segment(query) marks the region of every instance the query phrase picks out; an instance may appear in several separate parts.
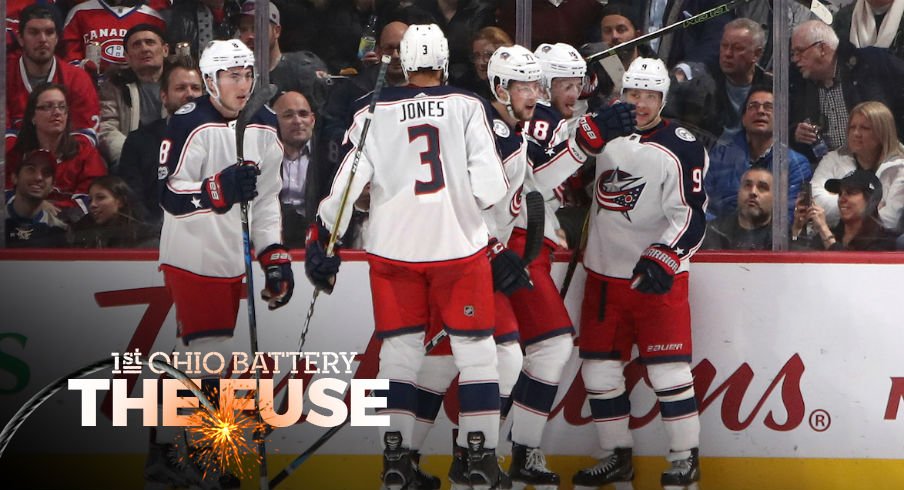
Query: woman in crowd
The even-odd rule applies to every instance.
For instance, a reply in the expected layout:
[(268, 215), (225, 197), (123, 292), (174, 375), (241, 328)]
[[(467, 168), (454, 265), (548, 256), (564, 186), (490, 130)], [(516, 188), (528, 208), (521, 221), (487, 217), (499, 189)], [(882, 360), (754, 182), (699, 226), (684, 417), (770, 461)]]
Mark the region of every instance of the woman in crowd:
[(821, 160), (812, 177), (813, 197), (816, 204), (824, 210), (827, 223), (832, 226), (838, 223), (840, 215), (837, 196), (826, 190), (826, 182), (831, 179), (839, 179), (856, 169), (865, 170), (876, 175), (882, 184), (883, 192), (877, 208), (883, 227), (899, 231), (899, 224), (904, 206), (904, 146), (899, 142), (894, 118), (889, 108), (880, 102), (871, 101), (859, 104), (852, 109), (849, 120), (847, 145), (829, 153)]
[(87, 212), (87, 194), (90, 183), (96, 178), (107, 174), (107, 167), (97, 150), (86, 136), (76, 133), (71, 133), (68, 95), (65, 87), (57, 84), (44, 84), (35, 88), (29, 96), (21, 129), (17, 135), (7, 137), (6, 146), (7, 168), (6, 188), (11, 189), (11, 178), (23, 155), (34, 150), (48, 150), (55, 156), (57, 163), (55, 171), (54, 190), (47, 200), (47, 211), (67, 222), (75, 221)]
[[(838, 196), (836, 205), (839, 213), (839, 223), (833, 227), (828, 224), (824, 208), (815, 202), (808, 206), (804, 205), (799, 197), (795, 211), (791, 235), (793, 247), (798, 249), (807, 248), (819, 250), (887, 251), (895, 249), (896, 234), (881, 225), (878, 208), (883, 195), (882, 184), (876, 175), (864, 169), (857, 169), (841, 179), (830, 179), (825, 184), (825, 189)], [(815, 234), (810, 240), (804, 238), (805, 226), (809, 221)]]
[(498, 27), (489, 26), (480, 29), (472, 40), (470, 57), (473, 67), (456, 85), (474, 92), (488, 100), (494, 99), (491, 93), (488, 80), (487, 68), (490, 57), (497, 48), (504, 46), (512, 46), (513, 42), (507, 33)]
[(90, 186), (88, 193), (90, 197), (89, 214), (71, 227), (70, 240), (72, 246), (82, 248), (154, 248), (159, 238), (159, 229), (145, 222), (145, 213), (133, 192), (121, 178), (114, 176), (104, 176), (94, 180)]

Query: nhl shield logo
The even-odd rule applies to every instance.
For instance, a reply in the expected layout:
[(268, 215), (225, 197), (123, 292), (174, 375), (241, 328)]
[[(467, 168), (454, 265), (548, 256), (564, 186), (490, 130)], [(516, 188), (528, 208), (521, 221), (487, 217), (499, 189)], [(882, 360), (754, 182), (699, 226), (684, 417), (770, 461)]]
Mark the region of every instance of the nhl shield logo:
[(471, 305), (466, 305), (463, 312), (466, 317), (473, 317), (475, 314), (475, 310), (473, 306)]

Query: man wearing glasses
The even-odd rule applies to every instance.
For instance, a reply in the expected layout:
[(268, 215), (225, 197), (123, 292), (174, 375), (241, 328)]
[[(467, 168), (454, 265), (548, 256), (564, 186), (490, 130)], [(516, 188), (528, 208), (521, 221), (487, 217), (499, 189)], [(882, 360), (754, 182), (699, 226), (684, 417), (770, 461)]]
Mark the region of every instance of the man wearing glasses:
[(326, 181), (322, 186), (312, 185), (312, 177), (323, 172), (317, 172), (311, 164), (312, 136), (316, 122), (316, 117), (307, 98), (298, 91), (288, 91), (277, 96), (272, 106), (278, 120), (279, 133), (284, 149), (281, 172), (283, 185), (280, 196), (285, 244), (290, 247), (303, 245), (307, 228), (310, 221), (308, 216), (314, 216), (321, 197), (318, 190), (329, 185)]
[(791, 60), (799, 70), (799, 75), (790, 77), (789, 117), (793, 148), (804, 154), (816, 165), (823, 154), (845, 145), (849, 111), (855, 105), (866, 100), (875, 100), (885, 103), (896, 115), (900, 137), (902, 120), (902, 100), (899, 81), (904, 74), (904, 61), (896, 58), (887, 50), (873, 47), (846, 51), (839, 51), (839, 38), (830, 26), (818, 20), (811, 20), (798, 25), (792, 33), (790, 52)]
[[(706, 191), (709, 198), (708, 218), (732, 215), (738, 207), (737, 197), (742, 175), (750, 168), (757, 167), (772, 170), (773, 148), (773, 125), (774, 97), (770, 86), (753, 87), (743, 105), (744, 109), (741, 118), (742, 131), (729, 138), (724, 138), (711, 149), (710, 156), (710, 169), (704, 182)], [(812, 174), (808, 160), (802, 154), (789, 149), (789, 212), (793, 212), (794, 203), (803, 183), (809, 180)]]

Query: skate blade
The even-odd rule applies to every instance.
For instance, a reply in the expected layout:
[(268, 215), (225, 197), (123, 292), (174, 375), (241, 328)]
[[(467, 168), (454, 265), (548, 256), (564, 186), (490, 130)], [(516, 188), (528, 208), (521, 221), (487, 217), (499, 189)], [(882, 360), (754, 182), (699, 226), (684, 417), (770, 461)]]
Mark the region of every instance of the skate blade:
[(451, 490), (471, 490), (472, 488), (470, 484), (456, 483), (452, 482), (451, 486)]
[(613, 484), (615, 490), (634, 490), (633, 483), (632, 481), (627, 481), (625, 482), (617, 482)]
[(520, 482), (512, 482), (512, 490), (559, 490), (559, 485), (551, 484), (541, 484), (539, 485)]
[(701, 490), (697, 481), (688, 485), (667, 485), (662, 488), (665, 490)]
[(389, 485), (381, 485), (381, 490), (403, 490), (405, 486), (406, 485), (401, 485), (391, 484)]

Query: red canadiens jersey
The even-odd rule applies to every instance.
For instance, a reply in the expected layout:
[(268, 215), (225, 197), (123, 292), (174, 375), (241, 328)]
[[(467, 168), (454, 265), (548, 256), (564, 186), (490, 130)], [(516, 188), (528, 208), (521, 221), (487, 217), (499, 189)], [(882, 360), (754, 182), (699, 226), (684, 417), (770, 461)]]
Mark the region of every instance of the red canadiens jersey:
[[(96, 132), (99, 121), (99, 102), (97, 92), (89, 75), (82, 69), (63, 62), (59, 57), (55, 57), (47, 80), (66, 86), (68, 93), (68, 102), (71, 108), (69, 112), (72, 132), (84, 133), (92, 142), (96, 142)], [(28, 98), (33, 88), (28, 79), (21, 56), (12, 56), (8, 59), (6, 84), (7, 92), (7, 128), (20, 129)]]
[(609, 141), (597, 158), (596, 173), (587, 248), (584, 255), (584, 264), (587, 269), (608, 277), (631, 279), (633, 269), (644, 250), (652, 244), (658, 243), (671, 247), (681, 258), (680, 271), (687, 271), (690, 258), (699, 247), (704, 237), (706, 197), (703, 184), (709, 161), (705, 148), (688, 130), (668, 121), (664, 121), (652, 129)]
[(165, 31), (166, 24), (158, 12), (143, 2), (133, 7), (111, 6), (102, 0), (89, 0), (74, 7), (69, 13), (65, 22), (61, 43), (63, 58), (68, 61), (80, 61), (86, 58), (86, 43), (97, 42), (100, 46), (101, 68), (104, 69), (111, 64), (122, 65), (126, 63), (123, 42), (123, 38), (128, 30), (138, 24), (151, 24)]
[[(75, 136), (78, 149), (75, 155), (68, 159), (57, 159), (53, 189), (48, 198), (56, 207), (63, 208), (77, 206), (81, 207), (84, 212), (88, 211), (87, 205), (89, 201), (88, 192), (91, 183), (95, 178), (107, 175), (107, 167), (97, 150), (86, 138)], [(12, 178), (21, 161), (21, 154), (11, 151), (16, 141), (15, 135), (8, 134), (6, 138), (6, 189), (12, 189)]]

